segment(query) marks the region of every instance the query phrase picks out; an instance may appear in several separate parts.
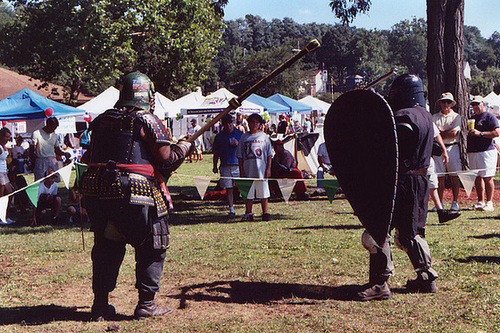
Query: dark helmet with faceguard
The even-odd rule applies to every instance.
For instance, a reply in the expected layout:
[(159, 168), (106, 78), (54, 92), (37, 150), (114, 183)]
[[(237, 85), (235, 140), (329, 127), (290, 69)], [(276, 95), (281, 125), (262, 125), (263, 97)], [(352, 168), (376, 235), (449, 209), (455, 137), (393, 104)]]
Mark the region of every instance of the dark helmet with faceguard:
[(417, 75), (413, 74), (404, 74), (397, 77), (394, 81), (391, 87), (389, 94), (388, 102), (392, 109), (394, 111), (419, 105), (425, 108), (425, 100), (423, 84), (421, 79)]
[(119, 99), (115, 105), (116, 108), (121, 108), (127, 106), (137, 107), (141, 109), (153, 111), (152, 109), (154, 105), (154, 94), (155, 92), (153, 83), (148, 76), (139, 72), (133, 72), (123, 76), (119, 82), (119, 90), (120, 92)]

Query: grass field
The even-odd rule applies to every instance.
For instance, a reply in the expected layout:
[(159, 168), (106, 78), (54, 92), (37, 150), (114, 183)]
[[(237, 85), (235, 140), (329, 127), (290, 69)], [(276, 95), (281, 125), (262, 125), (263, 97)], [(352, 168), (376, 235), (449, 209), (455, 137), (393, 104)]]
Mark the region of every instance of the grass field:
[[(347, 296), (358, 285), (366, 283), (368, 274), (368, 253), (360, 243), (362, 228), (346, 200), (339, 196), (331, 203), (324, 196), (307, 201), (293, 201), (273, 200), (268, 208), (274, 219), (268, 222), (260, 221), (260, 205), (253, 206), (258, 218), (253, 222), (239, 222), (244, 211), (243, 201), (236, 204), (237, 218), (226, 217), (227, 207), (224, 202), (179, 199), (196, 195), (192, 179), (181, 175), (211, 175), (211, 155), (205, 155), (201, 163), (183, 164), (169, 182), (176, 208), (171, 217), (171, 247), (168, 251), (158, 301), (175, 309), (173, 313), (165, 317), (138, 321), (131, 319), (136, 302), (133, 249), (129, 247), (121, 269), (117, 289), (112, 293), (110, 302), (116, 306), (119, 315), (114, 322), (90, 322), (90, 307), (92, 303), (90, 253), (93, 240), (87, 225), (84, 229), (85, 250), (82, 246), (82, 234), (79, 227), (70, 225), (30, 227), (24, 226), (32, 216), (15, 216), (21, 223), (0, 227), (0, 332), (102, 332), (108, 330), (125, 332), (500, 332), (500, 232), (499, 207), (493, 212), (463, 211), (461, 218), (446, 224), (438, 224), (436, 213), (429, 213), (426, 235), (433, 255), (433, 266), (440, 274), (437, 294), (406, 294), (403, 285), (414, 273), (406, 254), (393, 246), (396, 274), (389, 280), (394, 295), (387, 301), (357, 302), (346, 300)], [(66, 202), (67, 190), (60, 188), (60, 192)], [(314, 190), (315, 180), (311, 180), (309, 192)]]

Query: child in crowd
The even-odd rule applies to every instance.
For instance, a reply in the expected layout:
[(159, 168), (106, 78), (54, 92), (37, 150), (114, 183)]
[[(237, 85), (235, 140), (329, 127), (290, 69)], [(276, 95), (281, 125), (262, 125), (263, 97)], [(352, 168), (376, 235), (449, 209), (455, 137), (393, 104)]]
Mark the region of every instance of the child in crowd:
[(46, 176), (51, 174), (51, 176), (43, 180), (39, 185), (37, 207), (34, 209), (32, 223), (31, 221), (31, 226), (35, 226), (39, 224), (41, 217), (46, 214), (46, 209), (51, 208), (51, 224), (57, 224), (57, 218), (59, 211), (61, 207), (61, 198), (57, 195), (58, 185), (55, 181), (57, 176), (53, 169), (49, 169), (45, 174)]
[(263, 118), (257, 114), (252, 114), (247, 119), (250, 131), (241, 136), (236, 155), (238, 157), (238, 161), (240, 172), (240, 177), (245, 178), (255, 178), (246, 198), (245, 205), (246, 211), (242, 221), (253, 221), (253, 215), (252, 208), (254, 199), (260, 199), (262, 208), (262, 220), (267, 221), (271, 220), (271, 215), (267, 212), (268, 208), (268, 199), (270, 195), (268, 181), (263, 178), (270, 178), (271, 172), (272, 149), (269, 137), (261, 131), (261, 127), (264, 122)]

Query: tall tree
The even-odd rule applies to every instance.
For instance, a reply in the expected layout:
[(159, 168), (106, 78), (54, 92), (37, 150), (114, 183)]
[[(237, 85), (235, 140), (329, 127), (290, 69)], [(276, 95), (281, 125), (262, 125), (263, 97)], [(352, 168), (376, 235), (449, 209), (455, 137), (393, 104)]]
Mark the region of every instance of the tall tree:
[(6, 51), (0, 60), (10, 66), (20, 68), (26, 73), (46, 81), (50, 80), (62, 83), (75, 95), (82, 90), (94, 89), (98, 91), (109, 84), (120, 74), (129, 70), (142, 70), (158, 83), (159, 91), (175, 96), (184, 88), (194, 88), (203, 77), (203, 72), (216, 52), (223, 25), (221, 9), (226, 1), (202, 0), (65, 0), (18, 0), (13, 2), (17, 11), (17, 19), (0, 31), (0, 48)]
[[(463, 72), (464, 34), (464, 0), (427, 0), (427, 22), (428, 26), (427, 40), (428, 44), (427, 55), (428, 93), (431, 112), (434, 113), (438, 111), (435, 102), (443, 91), (449, 91), (453, 93), (457, 102), (456, 111), (462, 116), (463, 128), (466, 128), (467, 113), (469, 105), (467, 83)], [(358, 13), (368, 11), (372, 0), (331, 0), (330, 5), (335, 14), (345, 23), (349, 23)], [(461, 148), (462, 157), (466, 156), (465, 151), (466, 147), (465, 134), (462, 130), (460, 139), (462, 143)]]

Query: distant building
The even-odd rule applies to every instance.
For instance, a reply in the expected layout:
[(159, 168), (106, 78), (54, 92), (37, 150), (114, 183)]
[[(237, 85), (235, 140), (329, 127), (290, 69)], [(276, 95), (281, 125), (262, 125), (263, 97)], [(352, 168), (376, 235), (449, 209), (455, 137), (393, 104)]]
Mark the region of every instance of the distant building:
[(324, 93), (329, 91), (328, 76), (328, 71), (325, 69), (318, 69), (307, 72), (307, 77), (303, 82), (300, 90), (304, 93), (304, 92), (308, 95), (314, 96), (318, 94)]

